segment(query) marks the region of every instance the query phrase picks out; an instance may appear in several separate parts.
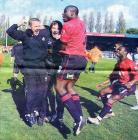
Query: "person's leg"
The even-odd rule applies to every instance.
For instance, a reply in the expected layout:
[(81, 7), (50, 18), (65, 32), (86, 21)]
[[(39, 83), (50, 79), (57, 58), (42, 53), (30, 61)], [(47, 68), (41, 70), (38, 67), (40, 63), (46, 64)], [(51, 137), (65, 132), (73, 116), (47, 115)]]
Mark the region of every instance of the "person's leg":
[(11, 87), (13, 91), (16, 91), (17, 82), (18, 72), (19, 74), (19, 69), (16, 63), (14, 61), (13, 70), (13, 75), (11, 79), (12, 81)]
[(83, 57), (82, 56), (78, 56), (70, 55), (72, 56), (68, 56), (65, 65), (62, 66), (61, 76), (60, 73), (57, 78), (56, 89), (59, 94), (60, 94), (61, 98), (62, 101), (65, 106), (74, 120), (75, 124), (74, 129), (74, 134), (77, 135), (78, 135), (86, 122), (84, 120), (81, 116), (79, 111), (73, 100), (72, 96), (73, 92), (75, 95), (76, 93), (73, 88), (69, 88), (74, 86), (74, 83), (71, 82), (75, 80), (73, 79), (76, 79), (76, 74), (77, 76), (77, 80), (80, 74), (80, 70), (81, 71), (85, 69), (87, 60)]
[(14, 62), (13, 69), (13, 77), (16, 82), (19, 72), (19, 68), (18, 65)]
[(110, 86), (109, 86), (105, 88), (100, 91), (99, 97), (100, 97), (103, 104), (104, 105), (105, 105), (108, 99), (107, 95), (112, 93), (112, 90)]
[(36, 119), (34, 113), (34, 112), (36, 108), (35, 103), (37, 99), (37, 92), (35, 87), (36, 83), (36, 77), (35, 77), (31, 75), (26, 75), (26, 74), (24, 75), (25, 87), (26, 101), (26, 105), (27, 111), (25, 116), (26, 120), (27, 121), (31, 124), (29, 125), (32, 125), (36, 123)]
[(64, 106), (61, 100), (60, 96), (56, 91), (56, 97), (57, 109), (56, 107), (57, 115), (57, 120), (59, 120), (63, 121), (64, 110)]
[[(77, 107), (76, 106), (72, 98), (72, 95), (67, 92), (67, 89), (66, 91), (65, 89), (66, 85), (67, 87), (68, 81), (69, 80), (61, 80), (63, 81), (57, 80), (57, 88), (56, 88), (61, 97), (61, 99), (63, 103), (67, 109), (74, 120), (75, 125), (73, 131), (74, 129), (74, 134), (77, 135), (78, 135), (83, 127), (86, 123), (86, 120), (85, 120), (81, 117)], [(60, 85), (60, 87), (58, 90), (58, 85)], [(65, 94), (65, 90), (66, 92)]]
[(57, 80), (56, 89), (60, 95), (60, 97), (63, 103), (69, 112), (72, 117), (77, 124), (80, 120), (80, 117), (76, 107), (73, 100), (72, 101), (72, 97), (71, 94), (68, 93), (66, 89), (66, 86), (68, 82), (68, 80)]
[(51, 75), (45, 74), (41, 74), (40, 77), (38, 84), (38, 92), (40, 96), (39, 97), (40, 100), (39, 101), (37, 105), (38, 105), (39, 109), (39, 114), (38, 125), (43, 125), (43, 122), (46, 121), (46, 122), (50, 120), (49, 118), (50, 117), (48, 116), (52, 114), (49, 114), (49, 105), (50, 102), (48, 102), (49, 98), (49, 93), (50, 95), (49, 90), (50, 87), (51, 89), (50, 85), (51, 79)]
[(39, 83), (40, 85), (39, 86), (41, 95), (41, 99), (39, 105), (38, 103), (39, 107), (40, 117), (43, 121), (46, 119), (44, 118), (50, 115), (49, 107), (49, 103), (48, 99), (49, 101), (48, 93), (49, 85), (51, 78), (52, 77), (47, 74), (46, 74), (42, 76), (41, 79), (41, 83)]
[(92, 71), (95, 72), (95, 68), (96, 62), (93, 62), (93, 66)]
[(71, 93), (72, 99), (73, 100), (76, 107), (78, 111), (80, 116), (83, 116), (82, 110), (80, 102), (80, 98), (79, 94), (77, 94), (74, 88), (74, 86), (77, 80), (70, 80), (67, 85), (67, 90), (70, 95)]
[(90, 122), (94, 124), (99, 125), (100, 121), (102, 121), (102, 120), (105, 116), (111, 109), (113, 104), (118, 101), (119, 101), (125, 97), (118, 95), (112, 95), (108, 100), (107, 102), (102, 109), (98, 116), (95, 118), (88, 117), (89, 122)]
[[(98, 125), (100, 122), (111, 109), (113, 104), (114, 103), (122, 99), (126, 96), (128, 95), (129, 91), (125, 86), (120, 83), (118, 83), (112, 86), (112, 92), (110, 97), (104, 106), (99, 114), (100, 115), (95, 118), (91, 118), (89, 117), (88, 119), (90, 122)], [(134, 89), (135, 91), (135, 88)]]
[(89, 72), (92, 72), (93, 70), (94, 65), (92, 61), (91, 64), (89, 68)]
[(135, 106), (131, 107), (131, 109), (136, 110), (138, 110), (138, 87), (135, 92), (135, 95), (137, 104)]
[(49, 105), (49, 106), (51, 110), (51, 115), (55, 115), (56, 113), (56, 101), (54, 92), (53, 87), (54, 89), (54, 81), (55, 79), (53, 75), (52, 74), (51, 79), (49, 83), (48, 90), (47, 95), (48, 93)]
[(102, 110), (99, 114), (100, 117), (102, 118), (109, 112), (112, 107), (112, 106), (115, 102), (119, 101), (125, 97), (118, 95), (112, 95), (108, 100), (106, 104), (104, 106)]

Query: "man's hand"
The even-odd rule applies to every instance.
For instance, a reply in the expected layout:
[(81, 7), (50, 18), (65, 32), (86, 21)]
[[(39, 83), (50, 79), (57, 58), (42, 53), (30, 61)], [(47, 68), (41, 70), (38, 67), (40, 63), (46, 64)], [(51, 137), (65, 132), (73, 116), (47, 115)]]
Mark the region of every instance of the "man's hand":
[(25, 18), (22, 18), (18, 24), (17, 23), (18, 27), (23, 26), (24, 26), (28, 23), (27, 22)]
[(108, 79), (107, 81), (105, 81), (101, 83), (96, 85), (97, 90), (98, 89), (102, 89), (104, 87), (108, 86), (110, 82)]

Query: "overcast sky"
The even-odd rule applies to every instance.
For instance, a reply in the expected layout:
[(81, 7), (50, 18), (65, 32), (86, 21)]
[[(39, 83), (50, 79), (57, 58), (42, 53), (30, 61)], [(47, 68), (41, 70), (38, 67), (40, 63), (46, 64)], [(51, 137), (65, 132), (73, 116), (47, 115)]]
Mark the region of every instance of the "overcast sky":
[(95, 16), (98, 11), (99, 11), (103, 14), (102, 15), (103, 18), (106, 11), (111, 12), (113, 13), (114, 19), (116, 19), (117, 21), (118, 13), (122, 11), (124, 14), (126, 22), (127, 28), (134, 27), (138, 28), (138, 0), (0, 0), (0, 15), (5, 14), (5, 15), (10, 17), (10, 19), (11, 25), (14, 21), (15, 23), (17, 22), (22, 18), (20, 17), (25, 16), (27, 17), (30, 15), (35, 15), (40, 14), (43, 18), (45, 14), (46, 15), (49, 17), (52, 16), (54, 20), (55, 19), (60, 19), (61, 21), (61, 15), (65, 6), (72, 4), (77, 6), (80, 10), (80, 17), (85, 13), (90, 13), (88, 12), (93, 11)]

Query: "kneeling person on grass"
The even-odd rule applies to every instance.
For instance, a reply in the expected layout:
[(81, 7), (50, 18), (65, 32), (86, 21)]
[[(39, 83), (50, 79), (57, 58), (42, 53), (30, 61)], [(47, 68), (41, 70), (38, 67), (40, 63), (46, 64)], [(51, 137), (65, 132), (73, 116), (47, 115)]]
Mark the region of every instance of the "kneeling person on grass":
[[(98, 125), (106, 115), (108, 113), (109, 113), (111, 109), (113, 104), (118, 101), (119, 101), (125, 97), (126, 96), (130, 95), (130, 94), (135, 92), (136, 88), (136, 86), (135, 84), (138, 80), (138, 68), (136, 64), (131, 60), (127, 58), (127, 51), (125, 47), (119, 47), (117, 51), (117, 56), (119, 57), (118, 61), (115, 66), (112, 73), (110, 75), (108, 83), (110, 80), (111, 85), (105, 89), (100, 92), (102, 101), (104, 105), (101, 111), (97, 117), (95, 118), (88, 117), (89, 122), (93, 123)], [(108, 98), (104, 95), (109, 94), (110, 92), (111, 96)], [(102, 84), (99, 85), (99, 86), (100, 87)]]

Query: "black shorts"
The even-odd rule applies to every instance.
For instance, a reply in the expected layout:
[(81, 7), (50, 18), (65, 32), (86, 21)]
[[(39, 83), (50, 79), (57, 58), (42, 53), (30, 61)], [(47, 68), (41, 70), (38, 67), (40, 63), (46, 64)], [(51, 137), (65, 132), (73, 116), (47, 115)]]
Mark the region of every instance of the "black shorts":
[(87, 63), (87, 61), (85, 57), (84, 56), (72, 55), (64, 55), (63, 60), (61, 64), (61, 68), (62, 69), (58, 70), (57, 74), (57, 78), (60, 80), (69, 80), (78, 79), (80, 75), (81, 72), (85, 70)]
[(131, 88), (128, 89), (126, 86), (118, 82), (119, 83), (114, 84), (111, 88), (113, 90), (112, 93), (113, 95), (117, 95), (115, 94), (122, 96), (128, 96), (133, 93), (134, 93), (136, 89), (136, 85), (132, 85)]

